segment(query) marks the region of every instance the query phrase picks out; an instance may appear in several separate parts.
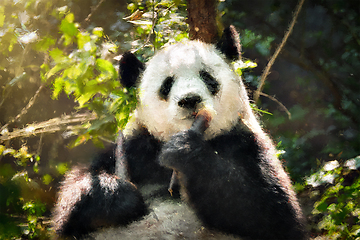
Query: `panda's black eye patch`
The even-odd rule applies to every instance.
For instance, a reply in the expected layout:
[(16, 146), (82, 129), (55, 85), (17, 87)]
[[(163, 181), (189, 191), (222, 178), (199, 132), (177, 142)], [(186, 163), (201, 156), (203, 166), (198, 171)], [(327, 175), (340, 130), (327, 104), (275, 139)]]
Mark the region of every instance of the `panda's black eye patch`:
[(216, 95), (220, 89), (220, 86), (218, 82), (211, 74), (204, 70), (201, 70), (199, 73), (202, 80), (203, 80), (207, 87), (210, 92), (214, 95)]
[(174, 77), (167, 77), (162, 84), (159, 91), (159, 95), (162, 99), (167, 100), (172, 87), (174, 83)]

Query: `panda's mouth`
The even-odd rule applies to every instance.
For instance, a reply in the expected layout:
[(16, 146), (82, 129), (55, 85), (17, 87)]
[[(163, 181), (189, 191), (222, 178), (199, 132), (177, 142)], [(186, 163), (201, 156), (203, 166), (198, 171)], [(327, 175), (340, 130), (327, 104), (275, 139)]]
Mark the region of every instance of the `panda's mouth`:
[(196, 117), (198, 113), (198, 111), (194, 111), (188, 114), (179, 120), (195, 120)]

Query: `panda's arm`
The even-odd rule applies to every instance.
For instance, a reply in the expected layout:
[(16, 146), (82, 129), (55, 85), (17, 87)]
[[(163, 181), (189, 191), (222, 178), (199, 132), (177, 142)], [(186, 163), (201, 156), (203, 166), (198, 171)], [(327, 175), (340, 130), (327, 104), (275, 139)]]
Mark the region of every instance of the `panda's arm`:
[(201, 133), (194, 128), (177, 134), (167, 143), (163, 147), (160, 156), (160, 164), (175, 169), (178, 173), (180, 184), (184, 187), (188, 200), (194, 208), (198, 216), (208, 227), (243, 236), (249, 236), (255, 239), (305, 239), (300, 218), (293, 203), (288, 195), (286, 187), (282, 186), (281, 181), (275, 174), (281, 174), (271, 163), (271, 156), (267, 156), (262, 153), (253, 133), (239, 129), (209, 141), (205, 141)]
[(121, 147), (122, 149), (122, 156), (125, 160), (118, 159), (117, 163), (122, 161), (127, 163), (127, 169), (130, 181), (136, 184), (159, 183), (169, 183), (171, 176), (171, 170), (159, 165), (157, 160), (162, 144), (159, 140), (155, 139), (146, 129), (142, 129), (133, 135), (125, 137), (125, 138)]

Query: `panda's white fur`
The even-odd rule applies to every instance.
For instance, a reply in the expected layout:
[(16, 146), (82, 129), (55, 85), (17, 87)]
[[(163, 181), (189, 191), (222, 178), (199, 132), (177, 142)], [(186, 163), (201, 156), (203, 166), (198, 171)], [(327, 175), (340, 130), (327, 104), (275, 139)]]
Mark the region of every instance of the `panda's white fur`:
[[(165, 48), (156, 54), (148, 63), (140, 81), (139, 90), (139, 104), (134, 114), (135, 122), (131, 122), (127, 127), (125, 135), (133, 133), (134, 128), (138, 126), (145, 126), (149, 132), (160, 140), (166, 141), (177, 132), (188, 130), (193, 123), (193, 119), (188, 118), (189, 112), (180, 108), (177, 101), (190, 94), (198, 94), (203, 100), (202, 107), (207, 109), (212, 115), (212, 120), (209, 127), (205, 133), (205, 139), (210, 139), (232, 128), (240, 118), (254, 132), (261, 132), (261, 129), (248, 103), (248, 97), (244, 85), (239, 77), (224, 59), (222, 55), (213, 45), (207, 44), (197, 41), (187, 41), (189, 42), (178, 43)], [(205, 70), (211, 74), (220, 84), (220, 91), (214, 96), (210, 93), (205, 84), (200, 78), (199, 73), (200, 70)], [(175, 80), (167, 102), (159, 97), (159, 90), (164, 80), (169, 76), (173, 76)]]
[(140, 220), (128, 226), (121, 226), (114, 228), (110, 228), (102, 229), (91, 234), (86, 240), (135, 240), (146, 240), (150, 239), (173, 240), (183, 240), (187, 239), (206, 240), (245, 240), (239, 237), (217, 231), (210, 230), (203, 225), (189, 205), (185, 203), (169, 201), (162, 201), (156, 200), (151, 203), (152, 212)]

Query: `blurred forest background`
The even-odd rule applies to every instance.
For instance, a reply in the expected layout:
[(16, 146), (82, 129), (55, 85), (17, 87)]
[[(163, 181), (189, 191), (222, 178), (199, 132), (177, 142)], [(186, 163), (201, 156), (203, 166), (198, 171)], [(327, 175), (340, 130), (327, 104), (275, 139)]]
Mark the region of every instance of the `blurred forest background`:
[[(0, 5), (0, 231), (0, 239), (48, 239), (50, 231), (49, 218), (56, 196), (56, 192), (64, 173), (75, 164), (88, 164), (95, 153), (115, 139), (116, 132), (126, 124), (129, 114), (136, 105), (136, 90), (123, 88), (118, 81), (117, 61), (123, 51), (132, 50), (144, 62), (164, 45), (189, 38), (186, 6), (193, 1), (175, 0), (130, 1), (122, 0), (1, 0)], [(304, 208), (312, 238), (325, 235), (327, 239), (360, 239), (360, 128), (360, 2), (356, 0), (309, 0), (304, 2), (291, 33), (270, 71), (259, 99), (253, 105), (261, 117), (264, 126), (276, 142), (285, 166), (290, 174)], [(261, 76), (269, 60), (277, 49), (294, 17), (297, 1), (263, 0), (244, 1), (222, 0), (218, 2), (217, 24), (220, 31), (223, 26), (234, 25), (240, 33), (243, 61), (248, 64), (237, 71), (243, 78), (252, 98), (259, 85)]]

